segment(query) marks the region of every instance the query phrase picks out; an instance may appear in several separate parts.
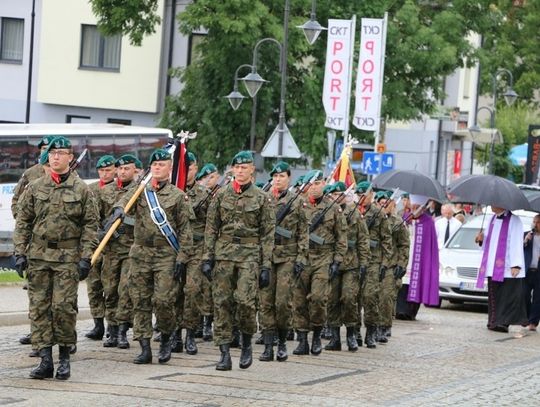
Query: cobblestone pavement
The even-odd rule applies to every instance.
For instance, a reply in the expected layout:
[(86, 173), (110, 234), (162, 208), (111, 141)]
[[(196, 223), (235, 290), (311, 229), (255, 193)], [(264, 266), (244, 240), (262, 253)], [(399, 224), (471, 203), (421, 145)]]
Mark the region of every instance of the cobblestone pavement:
[[(91, 320), (79, 321), (78, 330), (81, 337), (77, 354), (72, 357), (72, 378), (66, 382), (28, 379), (28, 373), (38, 360), (27, 357), (30, 347), (17, 344), (17, 338), (28, 330), (26, 326), (0, 326), (0, 406), (80, 406), (105, 404), (113, 406), (243, 406), (256, 404), (260, 406), (281, 405), (302, 406), (396, 406), (497, 405), (540, 406), (540, 336), (535, 332), (527, 332), (515, 326), (508, 335), (485, 330), (486, 316), (484, 308), (447, 305), (440, 309), (421, 309), (416, 322), (395, 321), (390, 342), (371, 351), (364, 347), (355, 353), (325, 351), (319, 356), (290, 356), (288, 361), (267, 363), (255, 360), (251, 368), (243, 370), (238, 369), (239, 350), (233, 350), (233, 371), (219, 373), (214, 367), (219, 355), (217, 348), (208, 343), (199, 342), (199, 355), (175, 354), (167, 365), (159, 365), (156, 360), (157, 346), (154, 342), (154, 365), (132, 365), (131, 360), (138, 352), (138, 345), (126, 350), (103, 348), (101, 343), (88, 340), (82, 334), (91, 327)], [(254, 345), (254, 358), (262, 352), (262, 346)], [(295, 342), (288, 342), (289, 352), (295, 347)]]

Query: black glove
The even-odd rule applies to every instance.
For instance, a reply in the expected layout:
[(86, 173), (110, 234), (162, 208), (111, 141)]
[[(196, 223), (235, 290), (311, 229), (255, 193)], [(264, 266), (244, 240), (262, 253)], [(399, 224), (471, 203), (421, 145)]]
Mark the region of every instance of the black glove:
[(271, 270), (266, 267), (262, 267), (261, 270), (259, 277), (259, 288), (262, 289), (267, 288), (270, 284), (270, 271)]
[(304, 264), (300, 262), (295, 262), (293, 269), (293, 271), (295, 278), (298, 278), (305, 268)]
[(82, 258), (79, 262), (77, 267), (78, 269), (79, 277), (79, 281), (82, 281), (86, 279), (91, 269), (91, 260), (87, 258)]
[(24, 272), (27, 268), (28, 264), (27, 257), (24, 255), (17, 254), (19, 255), (15, 255), (15, 268), (20, 278), (24, 278)]
[(212, 282), (212, 272), (214, 265), (214, 260), (204, 260), (202, 263), (201, 267), (201, 271), (208, 280), (208, 281)]
[(330, 281), (338, 277), (339, 273), (339, 269), (340, 263), (335, 261), (333, 262), (332, 262), (329, 268), (329, 279)]
[(362, 287), (364, 283), (366, 277), (367, 271), (367, 267), (365, 266), (360, 266), (359, 271), (360, 287)]
[(175, 268), (174, 270), (173, 277), (176, 281), (186, 283), (186, 266), (184, 263), (180, 262), (176, 262)]
[(386, 266), (380, 266), (379, 273), (379, 283), (381, 283), (384, 279), (386, 274), (386, 270), (387, 270)]
[(400, 266), (396, 266), (396, 267), (394, 271), (394, 278), (397, 280), (401, 279), (405, 276), (406, 272), (406, 270), (404, 267)]
[(121, 207), (114, 207), (111, 215), (108, 217), (103, 226), (103, 229), (105, 233), (109, 230), (113, 223), (118, 219), (124, 219), (125, 215), (124, 209)]

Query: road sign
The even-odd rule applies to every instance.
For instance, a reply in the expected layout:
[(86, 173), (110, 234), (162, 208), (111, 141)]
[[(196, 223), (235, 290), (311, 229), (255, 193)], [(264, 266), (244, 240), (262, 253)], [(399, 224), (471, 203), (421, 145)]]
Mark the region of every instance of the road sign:
[(362, 168), (362, 172), (367, 175), (377, 175), (388, 171), (394, 168), (395, 162), (394, 153), (388, 153), (380, 154), (373, 152), (364, 152), (363, 157)]
[(376, 147), (376, 152), (379, 153), (385, 153), (386, 151), (386, 144), (382, 143), (378, 143)]
[[(302, 154), (296, 144), (289, 130), (285, 124), (284, 126), (282, 152), (281, 157), (288, 158), (300, 158)], [(263, 148), (261, 152), (261, 156), (266, 157), (279, 157), (278, 151), (279, 143), (279, 124), (274, 130), (271, 136)]]
[(385, 153), (381, 155), (381, 162), (380, 173), (383, 173), (388, 171), (394, 169), (395, 163), (395, 158), (393, 153)]

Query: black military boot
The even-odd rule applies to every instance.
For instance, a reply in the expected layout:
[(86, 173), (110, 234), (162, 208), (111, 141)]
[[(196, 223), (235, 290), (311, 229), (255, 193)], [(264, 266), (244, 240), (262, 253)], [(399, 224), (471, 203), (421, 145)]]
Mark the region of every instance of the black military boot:
[(176, 353), (182, 353), (183, 351), (182, 328), (178, 328), (180, 329), (175, 330), (172, 335), (171, 338), (171, 352)]
[(252, 346), (251, 342), (252, 338), (252, 335), (244, 333), (242, 333), (241, 355), (240, 356), (239, 367), (242, 369), (246, 369), (250, 367), (252, 363)]
[(313, 333), (311, 349), (311, 354), (315, 355), (319, 355), (322, 351), (321, 339), (321, 335), (322, 327), (315, 327)]
[(47, 347), (39, 350), (39, 356), (41, 357), (41, 361), (39, 365), (30, 372), (30, 378), (37, 379), (53, 378), (54, 368), (52, 356), (52, 347)]
[(161, 335), (160, 346), (158, 354), (158, 362), (161, 364), (165, 363), (169, 361), (171, 357), (171, 349), (170, 334), (168, 334), (162, 333)]
[(232, 331), (233, 339), (230, 345), (230, 348), (239, 348), (240, 346), (240, 332), (238, 328), (237, 327), (233, 327), (233, 333)]
[(358, 345), (356, 337), (355, 327), (348, 327), (346, 328), (347, 332), (347, 342), (348, 350), (352, 352), (356, 352), (358, 349)]
[(109, 336), (105, 342), (103, 343), (103, 347), (108, 347), (106, 348), (113, 347), (117, 347), (118, 345), (118, 337), (119, 327), (117, 326), (112, 326), (112, 324), (109, 328)]
[(76, 353), (77, 351), (77, 346), (78, 345), (74, 344), (70, 346), (70, 354), (72, 355)]
[(31, 344), (31, 333), (28, 334), (23, 336), (19, 338), (19, 343), (23, 345), (27, 345)]
[(288, 358), (287, 348), (286, 346), (288, 331), (286, 330), (278, 330), (278, 346), (277, 351), (276, 360), (282, 362), (282, 361), (286, 361)]
[(31, 349), (33, 350), (29, 353), (29, 357), (39, 357), (39, 350), (35, 349)]
[(260, 345), (264, 344), (264, 333), (261, 333), (259, 337), (256, 339), (255, 344)]
[(201, 315), (199, 323), (193, 333), (195, 338), (201, 338), (203, 337), (204, 323), (204, 317), (202, 316)]
[(219, 346), (221, 353), (220, 359), (216, 365), (216, 370), (226, 371), (232, 369), (232, 362), (230, 354), (230, 345), (228, 344), (224, 344)]
[(299, 342), (297, 347), (296, 348), (293, 352), (293, 354), (298, 355), (308, 355), (309, 353), (309, 347), (307, 339), (307, 332), (303, 332), (299, 331), (297, 334), (298, 342)]
[(372, 349), (376, 348), (376, 333), (377, 329), (376, 326), (370, 325), (366, 325), (365, 343), (367, 347), (367, 348)]
[(325, 339), (331, 339), (332, 337), (331, 329), (329, 328), (327, 324), (325, 324), (322, 329), (321, 332), (321, 337)]
[(287, 338), (285, 338), (289, 341), (294, 341), (294, 331), (295, 330), (291, 329), (289, 330), (288, 330), (287, 334)]
[(121, 323), (118, 329), (117, 347), (121, 349), (127, 349), (131, 346), (130, 345), (127, 338), (127, 332), (129, 328), (129, 323)]
[(209, 315), (204, 317), (203, 338), (204, 341), (212, 341), (213, 337), (213, 331), (212, 327), (213, 319), (213, 315)]
[(332, 334), (332, 336), (329, 343), (325, 346), (324, 350), (335, 351), (341, 351), (342, 347), (341, 348), (340, 328), (338, 327), (331, 327), (329, 328)]
[(186, 338), (185, 345), (186, 353), (190, 355), (196, 355), (198, 351), (197, 345), (195, 341), (194, 330), (190, 329), (186, 329)]
[(259, 360), (262, 361), (273, 361), (274, 357), (273, 345), (274, 339), (274, 332), (272, 331), (266, 331), (263, 333), (265, 349), (261, 355), (260, 354)]
[(392, 336), (391, 333), (391, 327), (385, 327), (386, 329), (386, 337), (388, 337), (388, 338)]
[(148, 364), (152, 363), (152, 355), (150, 343), (150, 339), (146, 338), (145, 339), (141, 339), (139, 340), (142, 351), (141, 354), (136, 357), (133, 361), (133, 363), (138, 364)]
[(55, 378), (59, 380), (67, 380), (70, 376), (70, 346), (59, 346), (59, 364), (56, 373)]
[(102, 340), (105, 332), (104, 325), (104, 319), (102, 318), (94, 318), (94, 328), (84, 336), (86, 337), (93, 340)]
[(380, 326), (377, 326), (376, 334), (376, 338), (377, 342), (382, 343), (386, 343), (388, 342), (388, 338), (386, 336), (384, 327)]
[(359, 326), (355, 328), (355, 330), (356, 340), (359, 347), (362, 347), (363, 345), (363, 339), (361, 333), (361, 327)]

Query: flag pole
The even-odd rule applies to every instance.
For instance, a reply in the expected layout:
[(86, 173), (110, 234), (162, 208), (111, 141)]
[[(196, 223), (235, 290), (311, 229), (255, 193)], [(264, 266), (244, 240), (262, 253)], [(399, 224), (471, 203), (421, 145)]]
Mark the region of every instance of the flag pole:
[(383, 30), (382, 37), (383, 45), (382, 43), (381, 62), (381, 83), (379, 91), (379, 99), (378, 112), (377, 116), (379, 120), (379, 124), (378, 128), (375, 132), (375, 143), (374, 141), (375, 153), (378, 145), (380, 141), (381, 117), (382, 103), (382, 97), (384, 81), (384, 70), (386, 47), (386, 40), (388, 20), (388, 12), (385, 12), (383, 22)]
[(349, 132), (350, 110), (351, 99), (352, 85), (353, 67), (354, 59), (354, 43), (356, 31), (356, 15), (353, 15), (350, 33), (351, 37), (351, 51), (349, 57), (349, 77), (347, 93), (346, 112), (345, 119), (346, 117), (344, 128), (342, 132), (344, 145), (344, 150), (348, 140)]

